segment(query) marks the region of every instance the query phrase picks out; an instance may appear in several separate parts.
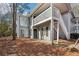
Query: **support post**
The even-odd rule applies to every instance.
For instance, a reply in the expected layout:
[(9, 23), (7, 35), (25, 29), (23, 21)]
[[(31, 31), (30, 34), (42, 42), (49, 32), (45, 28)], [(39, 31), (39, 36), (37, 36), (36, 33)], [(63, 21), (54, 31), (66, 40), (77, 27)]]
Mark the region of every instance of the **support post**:
[(13, 3), (13, 40), (16, 40), (16, 10), (17, 12), (16, 7), (16, 3)]
[(31, 36), (32, 40), (34, 38), (34, 34), (32, 33), (34, 33), (33, 28), (33, 15), (32, 17), (32, 24), (31, 28), (32, 32)]
[(51, 5), (50, 5), (52, 13), (51, 14), (51, 18), (50, 29), (50, 39), (52, 42), (53, 45), (54, 35), (54, 28), (53, 30), (54, 26), (54, 25), (53, 21), (54, 23), (52, 16), (53, 11), (52, 10), (52, 6), (53, 8), (52, 4), (51, 2)]
[(41, 29), (39, 27), (39, 39), (41, 39)]
[(68, 25), (69, 25), (68, 28), (68, 35), (69, 37), (68, 38), (70, 39), (70, 35), (71, 25), (70, 20), (71, 22), (70, 13), (72, 11), (69, 11), (68, 16), (69, 14)]
[(57, 27), (57, 45), (59, 41), (59, 22), (58, 20)]

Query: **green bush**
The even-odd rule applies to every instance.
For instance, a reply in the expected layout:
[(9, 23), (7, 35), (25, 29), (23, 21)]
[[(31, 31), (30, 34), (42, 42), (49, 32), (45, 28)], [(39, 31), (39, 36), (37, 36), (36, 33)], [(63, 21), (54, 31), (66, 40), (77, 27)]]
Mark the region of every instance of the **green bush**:
[(0, 24), (0, 37), (4, 37), (9, 36), (12, 34), (12, 28), (9, 27), (11, 26), (7, 23), (2, 21)]

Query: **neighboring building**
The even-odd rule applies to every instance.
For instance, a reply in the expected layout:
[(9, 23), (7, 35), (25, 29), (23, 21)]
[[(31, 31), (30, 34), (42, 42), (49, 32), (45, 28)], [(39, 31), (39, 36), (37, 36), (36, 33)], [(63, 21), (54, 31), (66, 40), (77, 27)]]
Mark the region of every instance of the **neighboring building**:
[(17, 16), (16, 25), (16, 29), (17, 37), (29, 37), (29, 20), (27, 16), (22, 15), (18, 14)]
[[(64, 38), (69, 39), (76, 36), (73, 35), (76, 33), (76, 35), (79, 35), (79, 19), (78, 21), (79, 15), (78, 17), (79, 14), (76, 15), (75, 11), (72, 9), (77, 5), (75, 4), (60, 3), (53, 3), (55, 4), (49, 3), (41, 3), (43, 4), (39, 4), (32, 12), (33, 13), (30, 13), (28, 17), (23, 17), (22, 16), (23, 20), (21, 22), (25, 23), (24, 24), (22, 27), (18, 26), (17, 36), (22, 36), (23, 35), (24, 37), (24, 34), (20, 32), (24, 32), (25, 33), (25, 37), (29, 37), (38, 39), (51, 40), (55, 39), (59, 40), (59, 38)], [(26, 21), (27, 19), (27, 24), (24, 20), (24, 18), (25, 18)], [(17, 23), (20, 24), (20, 22), (19, 23), (17, 19)], [(28, 26), (23, 26), (26, 25)], [(21, 30), (22, 29), (24, 30)]]

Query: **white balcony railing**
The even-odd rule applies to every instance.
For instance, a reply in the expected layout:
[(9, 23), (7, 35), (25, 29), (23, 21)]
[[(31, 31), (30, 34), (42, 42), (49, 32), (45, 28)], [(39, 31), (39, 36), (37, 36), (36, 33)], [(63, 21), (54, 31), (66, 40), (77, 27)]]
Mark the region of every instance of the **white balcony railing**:
[(54, 16), (52, 17), (59, 18), (59, 14), (57, 13), (57, 9), (54, 7), (50, 8), (52, 7), (50, 7), (44, 11), (39, 15), (37, 17), (33, 19), (33, 24), (35, 24), (48, 18)]
[(33, 20), (33, 24), (35, 24), (48, 18), (52, 16), (51, 12), (52, 14), (51, 7), (50, 7), (44, 11), (39, 15), (35, 18)]

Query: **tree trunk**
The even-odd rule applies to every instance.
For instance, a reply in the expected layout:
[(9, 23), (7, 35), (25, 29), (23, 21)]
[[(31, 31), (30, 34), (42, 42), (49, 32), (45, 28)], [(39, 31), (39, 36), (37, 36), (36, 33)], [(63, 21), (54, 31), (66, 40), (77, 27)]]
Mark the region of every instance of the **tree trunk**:
[(16, 40), (16, 3), (13, 3), (13, 40)]

